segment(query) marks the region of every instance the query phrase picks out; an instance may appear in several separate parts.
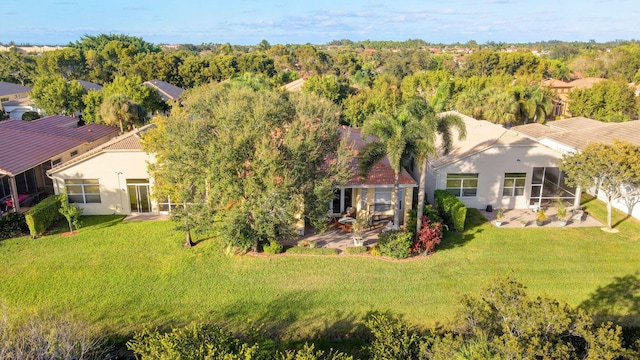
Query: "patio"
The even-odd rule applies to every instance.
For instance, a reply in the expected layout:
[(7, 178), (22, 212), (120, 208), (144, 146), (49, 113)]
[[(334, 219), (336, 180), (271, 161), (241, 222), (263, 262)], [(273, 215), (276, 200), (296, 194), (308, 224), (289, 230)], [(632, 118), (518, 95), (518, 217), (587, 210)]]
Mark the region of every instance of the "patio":
[[(547, 219), (542, 226), (536, 226), (536, 213), (530, 209), (513, 209), (504, 211), (505, 216), (500, 226), (501, 227), (511, 228), (516, 227), (523, 227), (521, 220), (525, 222), (525, 227), (543, 227), (545, 228), (560, 227), (560, 226), (557, 220), (557, 210), (553, 207), (544, 208)], [(602, 227), (605, 225), (585, 212), (578, 216), (572, 217), (567, 223), (566, 227)], [(496, 227), (495, 223), (497, 212), (495, 208), (491, 213), (479, 208), (479, 212)]]
[[(327, 248), (333, 248), (338, 249), (342, 254), (347, 247), (354, 246), (354, 233), (346, 231), (336, 226), (331, 226), (327, 231), (321, 234), (315, 234), (313, 228), (307, 227), (305, 231), (306, 235), (298, 237), (296, 240), (282, 242), (285, 245), (295, 246), (299, 240), (315, 241), (318, 247)], [(368, 228), (360, 232), (361, 233), (364, 246), (371, 247), (377, 244), (378, 235), (385, 227), (380, 225), (370, 229)]]

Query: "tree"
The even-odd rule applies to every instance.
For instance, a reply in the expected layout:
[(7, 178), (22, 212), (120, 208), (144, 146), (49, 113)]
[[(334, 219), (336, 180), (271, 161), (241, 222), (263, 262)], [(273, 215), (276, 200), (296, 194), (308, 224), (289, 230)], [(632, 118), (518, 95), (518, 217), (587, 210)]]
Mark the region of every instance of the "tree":
[(339, 109), (327, 100), (311, 94), (282, 94), (268, 90), (258, 91), (240, 83), (212, 84), (192, 91), (184, 101), (184, 107), (173, 111), (170, 117), (154, 119), (157, 127), (148, 131), (145, 137), (145, 149), (156, 153), (157, 163), (150, 168), (157, 183), (157, 196), (171, 195), (172, 201), (208, 204), (201, 207), (215, 214), (215, 229), (231, 251), (256, 249), (260, 243), (293, 236), (296, 222), (301, 215), (315, 225), (325, 221), (326, 207), (333, 194), (333, 188), (347, 179), (336, 170), (346, 168), (346, 156), (340, 156), (338, 127)]
[(606, 122), (619, 122), (628, 121), (635, 117), (637, 113), (634, 90), (623, 81), (606, 80), (595, 84), (591, 89), (574, 89), (569, 94), (569, 110), (573, 116), (583, 116)]
[(551, 112), (553, 105), (551, 99), (551, 95), (542, 88), (538, 86), (524, 86), (520, 85), (513, 88), (513, 93), (517, 102), (517, 112), (516, 112), (519, 123), (526, 124), (530, 121), (542, 123), (544, 122), (547, 115)]
[(323, 75), (319, 76), (310, 76), (303, 85), (302, 90), (306, 92), (311, 92), (328, 99), (338, 104), (346, 97), (348, 88), (347, 82), (335, 75)]
[(79, 229), (80, 225), (79, 217), (82, 215), (83, 210), (77, 204), (73, 203), (69, 203), (67, 199), (66, 194), (61, 202), (61, 206), (59, 212), (65, 217), (68, 222), (70, 232), (73, 232), (74, 228), (77, 230)]
[[(439, 151), (446, 155), (452, 150), (454, 136), (452, 130), (456, 128), (459, 140), (466, 138), (466, 127), (463, 120), (457, 115), (453, 114), (437, 114), (436, 111), (441, 109), (438, 103), (434, 104), (437, 108), (435, 109), (423, 100), (416, 99), (409, 102), (404, 106), (404, 111), (412, 118), (417, 120), (421, 123), (422, 131), (416, 141), (413, 155), (416, 161), (421, 164), (417, 210), (417, 217), (416, 234), (420, 233), (425, 202), (426, 180), (429, 158), (439, 156)], [(440, 147), (438, 148), (437, 142), (438, 136), (440, 139)], [(435, 95), (434, 99), (440, 98)]]
[(485, 109), (483, 113), (484, 118), (494, 123), (509, 126), (516, 122), (516, 114), (518, 111), (518, 104), (513, 94), (507, 90), (496, 87), (485, 89), (486, 99)]
[(394, 185), (392, 193), (393, 221), (397, 227), (399, 223), (400, 204), (398, 200), (400, 175), (402, 170), (403, 161), (409, 161), (422, 136), (431, 130), (426, 122), (420, 120), (411, 109), (403, 108), (390, 113), (377, 113), (367, 118), (362, 129), (362, 137), (366, 138), (371, 135), (375, 136), (375, 140), (366, 143), (358, 156), (358, 165), (362, 176), (366, 177), (372, 167), (386, 156), (394, 173)]
[(83, 52), (74, 48), (64, 48), (66, 49), (43, 52), (37, 59), (37, 68), (40, 76), (60, 76), (66, 80), (79, 80), (83, 79), (86, 73), (86, 63)]
[(108, 125), (119, 125), (121, 134), (125, 132), (125, 128), (129, 131), (140, 117), (141, 110), (140, 106), (132, 101), (124, 94), (114, 94), (104, 99), (100, 107), (100, 115), (102, 120)]
[(35, 77), (35, 60), (33, 56), (26, 55), (22, 55), (15, 46), (4, 52), (0, 52), (0, 81), (5, 81), (18, 83), (24, 86), (27, 83), (32, 82)]
[(566, 173), (566, 183), (571, 186), (578, 186), (586, 189), (594, 187), (597, 195), (600, 191), (603, 195), (607, 206), (607, 228), (612, 230), (612, 202), (627, 196), (637, 196), (640, 186), (640, 147), (627, 142), (614, 140), (614, 144), (596, 143), (590, 143), (578, 153), (565, 155), (559, 162), (560, 169)]
[(84, 87), (76, 81), (68, 81), (58, 75), (56, 76), (49, 76), (39, 77), (33, 87), (30, 96), (36, 106), (43, 110), (49, 115), (59, 114), (72, 115), (83, 108), (82, 98), (85, 93)]

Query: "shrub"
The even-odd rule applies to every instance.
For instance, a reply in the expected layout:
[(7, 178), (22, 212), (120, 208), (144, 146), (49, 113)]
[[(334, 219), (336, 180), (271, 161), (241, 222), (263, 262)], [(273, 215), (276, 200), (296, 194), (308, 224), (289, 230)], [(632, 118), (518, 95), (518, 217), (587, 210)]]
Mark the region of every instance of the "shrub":
[(433, 252), (436, 245), (440, 243), (442, 238), (442, 227), (441, 223), (431, 221), (425, 216), (422, 220), (422, 226), (417, 238), (412, 248), (412, 252), (415, 254), (427, 255)]
[(39, 113), (32, 111), (28, 111), (22, 114), (22, 120), (29, 121), (35, 120), (40, 118), (41, 117)]
[(276, 241), (270, 241), (269, 244), (265, 244), (263, 247), (263, 251), (268, 254), (278, 254), (282, 252), (283, 250), (283, 246), (280, 242)]
[(346, 246), (345, 253), (348, 254), (361, 254), (366, 253), (368, 249), (367, 248), (366, 246), (348, 246), (347, 248)]
[(378, 246), (379, 245), (374, 245), (370, 250), (370, 255), (373, 256), (382, 256), (382, 255)]
[(298, 246), (292, 247), (284, 251), (289, 254), (303, 254), (324, 255), (337, 255), (339, 250), (332, 248), (313, 248)]
[(25, 219), (32, 237), (40, 236), (52, 225), (56, 223), (63, 215), (58, 211), (61, 207), (61, 196), (54, 195), (45, 199), (30, 209), (25, 215)]
[[(426, 217), (433, 222), (441, 223), (442, 225), (443, 221), (442, 218), (436, 209), (430, 204), (426, 204), (423, 209), (423, 216)], [(409, 215), (409, 219), (406, 223), (405, 228), (412, 233), (412, 237), (415, 238), (416, 236), (415, 232), (417, 220), (417, 212), (414, 208)]]
[(369, 346), (366, 347), (371, 359), (416, 359), (421, 358), (421, 345), (423, 342), (423, 337), (411, 329), (405, 322), (383, 314), (375, 313), (368, 317), (366, 324), (367, 328), (371, 331), (373, 338)]
[(396, 230), (391, 230), (380, 233), (378, 240), (378, 249), (382, 255), (398, 259), (407, 258), (410, 254), (410, 249), (413, 243), (411, 233), (406, 231)]
[(466, 218), (467, 209), (463, 202), (446, 190), (436, 190), (434, 195), (436, 206), (445, 223), (456, 230), (460, 232), (464, 231), (464, 225)]
[(308, 345), (310, 344), (305, 343), (302, 349), (295, 351), (289, 350), (279, 354), (277, 359), (286, 360), (353, 360), (353, 357), (344, 353), (331, 349), (327, 354), (322, 350), (316, 350), (314, 344)]
[(156, 330), (151, 331), (147, 329), (135, 335), (133, 339), (127, 342), (127, 348), (135, 353), (136, 358), (145, 360), (160, 359), (229, 359), (255, 358), (258, 349), (257, 345), (250, 347), (236, 338), (228, 331), (211, 325), (199, 324), (193, 324), (180, 328), (175, 328), (171, 332), (163, 334)]
[(7, 214), (0, 218), (0, 239), (4, 239), (13, 237), (18, 236), (22, 234), (26, 234), (29, 230), (25, 220), (24, 214), (12, 212)]

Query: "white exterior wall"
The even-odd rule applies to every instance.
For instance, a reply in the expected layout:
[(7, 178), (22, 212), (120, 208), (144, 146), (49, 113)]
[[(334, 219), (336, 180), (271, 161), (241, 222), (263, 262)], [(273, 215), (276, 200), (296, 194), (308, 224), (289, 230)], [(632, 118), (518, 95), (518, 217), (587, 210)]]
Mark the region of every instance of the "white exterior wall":
[[(483, 209), (490, 204), (495, 208), (500, 207), (511, 209), (525, 209), (529, 207), (533, 167), (557, 167), (560, 154), (550, 149), (540, 145), (532, 146), (494, 146), (484, 151), (469, 156), (441, 167), (435, 170), (429, 169), (427, 184), (428, 199), (433, 202), (433, 194), (436, 189), (446, 189), (447, 173), (478, 173), (478, 182), (477, 195), (473, 197), (460, 197), (467, 207)], [(510, 197), (502, 197), (504, 173), (527, 173), (524, 196)]]
[[(131, 213), (127, 188), (127, 179), (150, 179), (147, 169), (148, 162), (153, 161), (153, 156), (141, 151), (105, 151), (95, 156), (81, 161), (53, 174), (55, 191), (57, 195), (65, 188), (64, 179), (98, 179), (101, 198), (101, 203), (77, 204), (84, 209), (83, 215), (92, 215), (129, 214)], [(157, 214), (157, 204), (152, 199), (152, 212)]]
[[(633, 196), (628, 199), (619, 199), (612, 202), (612, 207), (626, 214), (630, 214), (629, 207), (631, 207), (631, 216), (635, 218), (640, 220), (640, 196)], [(602, 192), (599, 190), (597, 198), (606, 204), (606, 199)], [(592, 195), (596, 195), (595, 187), (585, 191)]]

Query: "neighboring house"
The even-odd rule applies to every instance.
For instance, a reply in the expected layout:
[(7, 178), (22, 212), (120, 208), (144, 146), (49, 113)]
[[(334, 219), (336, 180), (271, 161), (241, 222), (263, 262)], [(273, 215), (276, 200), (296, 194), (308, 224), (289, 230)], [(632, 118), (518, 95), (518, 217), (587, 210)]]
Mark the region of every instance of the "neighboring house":
[[(514, 127), (512, 130), (537, 142), (557, 152), (560, 157), (565, 154), (578, 152), (586, 147), (589, 143), (598, 142), (612, 144), (614, 139), (629, 142), (640, 147), (640, 120), (617, 123), (608, 123), (582, 117), (575, 117), (557, 121), (549, 122), (545, 125), (539, 124), (530, 124)], [(632, 196), (612, 203), (614, 207), (631, 215), (636, 218), (640, 219), (640, 206), (636, 206), (640, 200), (640, 196)], [(590, 193), (595, 194), (595, 189), (587, 189)]]
[[(348, 142), (356, 154), (349, 165), (351, 175), (344, 187), (336, 189), (336, 196), (330, 205), (330, 211), (333, 216), (345, 213), (350, 206), (354, 209), (358, 217), (363, 216), (374, 216), (378, 218), (384, 217), (390, 219), (392, 214), (391, 197), (394, 181), (394, 172), (387, 158), (375, 164), (366, 178), (362, 178), (359, 174), (357, 160), (357, 153), (365, 144), (359, 129), (343, 127), (339, 129), (343, 137), (348, 136)], [(413, 190), (418, 184), (404, 168), (400, 178), (400, 191), (399, 196), (401, 208), (400, 220), (402, 224), (412, 208)]]
[(153, 125), (148, 125), (119, 136), (76, 158), (50, 170), (48, 174), (54, 179), (54, 188), (56, 193), (60, 193), (63, 189), (67, 190), (70, 201), (79, 205), (87, 215), (165, 213), (170, 211), (169, 201), (159, 202), (151, 196), (153, 181), (148, 173), (148, 163), (155, 161), (154, 156), (143, 151), (141, 138), (141, 134)]
[(78, 83), (83, 86), (86, 91), (98, 91), (102, 89), (103, 88), (101, 85), (91, 82), (83, 80), (77, 80)]
[(159, 93), (162, 100), (166, 102), (178, 100), (185, 90), (179, 87), (178, 87), (166, 82), (158, 80), (152, 80), (144, 82), (144, 85), (155, 90)]
[(27, 111), (31, 111), (32, 105), (28, 97), (31, 88), (29, 87), (2, 81), (0, 81), (0, 109), (8, 113), (11, 118), (20, 119), (23, 113)]
[[(549, 203), (559, 197), (571, 202), (575, 200), (575, 190), (565, 185), (563, 174), (559, 171), (557, 162), (561, 154), (531, 138), (487, 121), (474, 119), (456, 112), (450, 112), (461, 117), (466, 125), (467, 137), (462, 141), (454, 141), (452, 151), (447, 155), (433, 159), (428, 163), (426, 190), (427, 198), (430, 203), (434, 204), (434, 191), (440, 189), (449, 191), (457, 196), (467, 207), (485, 209), (489, 204), (494, 208), (522, 209), (533, 208)], [(454, 129), (454, 139), (458, 138)]]
[(286, 84), (283, 86), (286, 91), (293, 92), (298, 92), (302, 91), (302, 86), (304, 85), (305, 79), (301, 78), (296, 80), (295, 80)]
[(116, 136), (118, 132), (117, 128), (97, 124), (93, 124), (77, 127), (79, 119), (66, 116), (56, 115), (32, 121), (10, 120), (0, 122), (0, 141), (3, 145), (5, 150), (0, 153), (0, 205), (16, 204), (15, 209), (19, 211), (21, 200), (31, 199), (54, 192), (51, 179), (46, 176), (46, 171), (73, 158), (82, 154)]
[(606, 80), (602, 78), (593, 78), (589, 77), (574, 80), (570, 82), (565, 82), (561, 80), (553, 79), (549, 79), (542, 82), (542, 85), (549, 88), (553, 93), (555, 97), (552, 99), (553, 103), (553, 109), (547, 118), (552, 119), (558, 117), (567, 117), (572, 116), (568, 110), (568, 97), (570, 92), (575, 88), (582, 89), (590, 89), (594, 84)]

